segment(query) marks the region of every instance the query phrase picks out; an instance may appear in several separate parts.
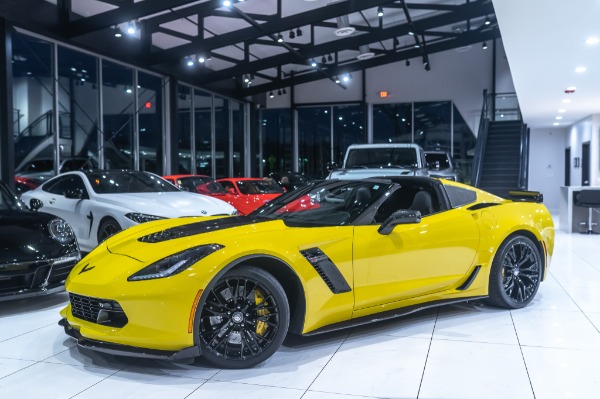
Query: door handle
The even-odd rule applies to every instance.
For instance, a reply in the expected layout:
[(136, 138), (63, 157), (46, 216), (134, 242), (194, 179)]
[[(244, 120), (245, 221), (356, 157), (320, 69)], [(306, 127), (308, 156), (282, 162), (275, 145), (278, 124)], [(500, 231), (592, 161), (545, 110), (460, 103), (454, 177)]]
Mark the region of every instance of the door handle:
[(49, 201), (50, 204), (54, 204), (56, 200), (55, 198), (51, 198)]

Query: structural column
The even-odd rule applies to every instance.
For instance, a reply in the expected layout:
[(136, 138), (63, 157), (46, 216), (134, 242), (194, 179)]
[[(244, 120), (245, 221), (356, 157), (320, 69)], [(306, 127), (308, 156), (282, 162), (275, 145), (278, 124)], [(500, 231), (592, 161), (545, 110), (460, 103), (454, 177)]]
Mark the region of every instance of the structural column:
[(12, 25), (4, 18), (0, 16), (0, 179), (14, 188), (14, 133), (12, 85)]

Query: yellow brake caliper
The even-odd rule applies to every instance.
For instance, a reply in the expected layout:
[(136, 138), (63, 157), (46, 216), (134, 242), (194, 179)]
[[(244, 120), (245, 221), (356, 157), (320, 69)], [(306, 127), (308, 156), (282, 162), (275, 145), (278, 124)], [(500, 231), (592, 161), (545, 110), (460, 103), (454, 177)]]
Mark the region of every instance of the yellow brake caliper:
[[(262, 321), (258, 321), (256, 325), (256, 333), (261, 336), (263, 336), (268, 328), (268, 324)], [(254, 291), (255, 295), (255, 303), (257, 306), (264, 302), (264, 297), (259, 290), (255, 289)], [(260, 309), (256, 311), (258, 316), (264, 316), (269, 313), (267, 309)], [(267, 305), (266, 301), (263, 305)]]

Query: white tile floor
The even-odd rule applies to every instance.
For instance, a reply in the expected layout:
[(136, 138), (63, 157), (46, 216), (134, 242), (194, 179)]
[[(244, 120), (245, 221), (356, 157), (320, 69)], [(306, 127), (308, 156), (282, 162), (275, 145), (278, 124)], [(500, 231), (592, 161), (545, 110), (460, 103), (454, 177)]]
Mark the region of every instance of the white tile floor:
[(474, 303), (431, 310), (405, 318), (315, 337), (290, 339), (270, 360), (251, 370), (218, 370), (204, 363), (180, 364), (117, 357), (79, 350), (56, 323), (67, 298), (65, 294), (13, 302), (0, 302), (0, 398), (28, 399), (33, 398), (168, 398), (228, 398), (279, 398), (328, 399), (376, 398), (537, 398), (600, 398), (600, 236), (570, 235), (557, 230), (556, 249), (549, 277), (530, 306), (518, 311), (498, 310)]

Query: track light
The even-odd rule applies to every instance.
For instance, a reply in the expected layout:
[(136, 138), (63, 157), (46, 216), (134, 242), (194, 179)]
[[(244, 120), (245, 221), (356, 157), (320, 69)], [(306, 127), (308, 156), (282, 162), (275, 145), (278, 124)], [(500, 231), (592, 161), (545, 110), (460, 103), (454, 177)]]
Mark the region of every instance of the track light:
[(490, 25), (491, 23), (490, 18), (489, 20), (489, 16), (486, 16), (486, 18), (484, 24), (486, 25)]
[(405, 63), (405, 64), (407, 67), (410, 66), (410, 61), (408, 58)]
[(282, 92), (284, 95), (288, 93), (287, 92), (285, 88), (284, 89), (283, 87)]
[(393, 42), (393, 46), (395, 47), (399, 46), (399, 40), (395, 37), (394, 36)]
[(293, 29), (291, 30), (290, 30), (289, 34), (289, 38), (292, 39), (293, 39), (297, 36), (296, 35)]
[(138, 31), (139, 29), (137, 21), (130, 21), (127, 26), (127, 30), (126, 30), (129, 35), (135, 35)]
[(279, 89), (277, 94), (280, 96), (282, 95), (282, 93), (281, 89)]
[(321, 59), (321, 63), (324, 64), (328, 61), (327, 60), (324, 54)]
[(229, 0), (225, 0), (222, 2), (223, 6), (227, 7), (231, 6), (231, 1)]
[(352, 79), (352, 75), (350, 74), (346, 74), (342, 75), (342, 81), (346, 83), (350, 81)]
[(331, 54), (330, 53), (327, 57), (327, 61), (329, 62), (333, 62), (333, 58)]
[(317, 63), (314, 59), (311, 59), (310, 62), (311, 67), (316, 68), (318, 64)]
[(276, 38), (278, 43), (282, 43), (284, 40), (282, 35), (281, 34), (277, 34)]
[(121, 38), (123, 35), (121, 28), (118, 25), (113, 28), (114, 30), (114, 36), (118, 38)]
[(420, 44), (419, 43), (415, 43), (414, 46), (414, 48), (420, 48)]
[(296, 35), (297, 37), (301, 37), (303, 34), (303, 33), (300, 27), (298, 27), (296, 31)]
[(383, 9), (380, 5), (377, 9), (377, 16), (379, 17), (383, 17), (384, 13)]
[(482, 49), (485, 50), (488, 48), (487, 44), (488, 43), (484, 42), (482, 44)]
[(411, 31), (410, 29), (408, 33), (410, 36), (414, 36), (414, 32), (411, 28)]
[(198, 58), (198, 62), (200, 63), (204, 63), (206, 60), (207, 59), (203, 56), (201, 54)]
[(274, 94), (272, 90), (269, 95), (269, 98), (274, 98)]
[(186, 56), (184, 59), (186, 64), (188, 67), (192, 67), (194, 64), (194, 60), (192, 56)]
[(430, 66), (429, 61), (427, 55), (423, 56), (423, 62), (424, 68), (427, 72), (428, 71), (430, 70)]
[(340, 78), (336, 75), (334, 78), (336, 84), (339, 84), (340, 82)]
[(245, 83), (249, 83), (250, 81), (250, 77), (248, 75), (244, 75), (244, 81)]

